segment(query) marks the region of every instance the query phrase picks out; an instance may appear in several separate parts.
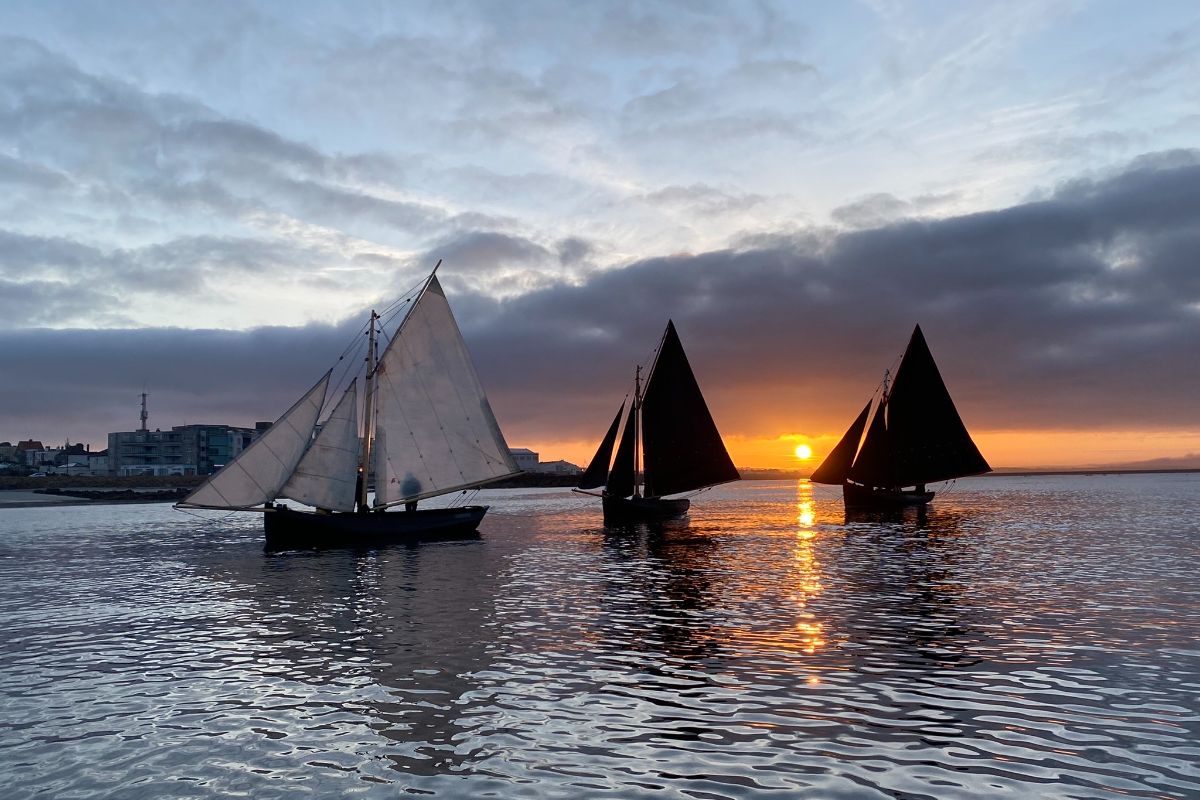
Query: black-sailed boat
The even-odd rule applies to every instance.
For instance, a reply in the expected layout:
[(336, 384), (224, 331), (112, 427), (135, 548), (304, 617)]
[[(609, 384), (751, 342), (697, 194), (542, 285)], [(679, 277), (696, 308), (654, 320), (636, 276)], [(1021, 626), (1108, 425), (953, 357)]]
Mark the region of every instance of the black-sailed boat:
[[(634, 395), (627, 414), (624, 401), (583, 475), (576, 491), (597, 494), (588, 490), (600, 489), (605, 524), (611, 526), (672, 519), (686, 515), (690, 506), (689, 499), (668, 497), (740, 479), (709, 411), (672, 322), (669, 320), (643, 391), (640, 365), (635, 371)], [(612, 455), (624, 415), (625, 421), (615, 459)]]
[[(946, 388), (918, 324), (913, 333), (890, 387), (886, 371), (879, 402), (870, 399), (842, 438), (811, 476), (812, 482), (842, 486), (845, 505), (849, 508), (897, 508), (926, 505), (935, 497), (926, 484), (990, 472), (991, 468), (972, 440)], [(876, 411), (868, 427), (867, 423), (873, 403)]]
[[(376, 352), (385, 317), (372, 311), (365, 333), (367, 342), (363, 426), (359, 427), (358, 376), (344, 376), (350, 382), (322, 424), (318, 425), (333, 375), (332, 368), (269, 428), (217, 473), (186, 497), (176, 507), (262, 512), (268, 547), (354, 546), (460, 535), (476, 530), (488, 507), (475, 505), (417, 510), (420, 500), (478, 487), (519, 473), (490, 407), (444, 293), (436, 277), (436, 269), (415, 293), (397, 302), (385, 315), (401, 320), (381, 353)], [(286, 498), (311, 508), (292, 508), (281, 500)], [(372, 497), (368, 489), (372, 474), (376, 490)]]

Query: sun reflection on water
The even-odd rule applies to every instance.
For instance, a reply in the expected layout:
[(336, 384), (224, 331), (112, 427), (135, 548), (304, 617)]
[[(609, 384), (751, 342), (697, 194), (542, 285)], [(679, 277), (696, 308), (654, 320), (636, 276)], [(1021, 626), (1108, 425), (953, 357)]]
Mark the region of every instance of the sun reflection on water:
[(812, 654), (825, 644), (823, 636), (824, 626), (808, 609), (809, 602), (823, 591), (821, 580), (820, 562), (816, 556), (813, 541), (816, 536), (812, 485), (810, 481), (803, 479), (797, 482), (797, 527), (793, 557), (795, 591), (792, 596), (797, 608), (798, 620), (794, 626), (803, 651)]

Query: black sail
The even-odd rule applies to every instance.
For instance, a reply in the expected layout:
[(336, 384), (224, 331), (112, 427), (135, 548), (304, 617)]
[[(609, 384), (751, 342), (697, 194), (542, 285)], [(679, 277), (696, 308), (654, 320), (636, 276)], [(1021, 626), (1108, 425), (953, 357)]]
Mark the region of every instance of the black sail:
[(579, 489), (593, 489), (606, 485), (613, 448), (617, 435), (624, 408), (623, 401), (610, 427), (601, 442), (596, 452), (585, 471), (578, 485)]
[(858, 449), (871, 407), (869, 400), (864, 408), (837, 444), (812, 474), (810, 480), (816, 483), (839, 485), (843, 483), (850, 473), (850, 468)]
[(725, 482), (740, 480), (740, 476), (725, 447), (700, 390), (673, 324), (670, 320), (642, 400), (643, 439), (644, 443), (646, 496), (655, 497), (693, 490)]
[(874, 485), (907, 486), (990, 472), (990, 467), (970, 437), (947, 390), (918, 324), (915, 329), (897, 372), (888, 401), (887, 434), (891, 465), (890, 483)]
[(637, 404), (635, 400), (631, 407), (611, 471), (608, 476), (606, 491), (608, 495), (618, 497), (629, 497), (634, 493), (635, 483), (635, 451)]
[(886, 423), (890, 416), (888, 398), (885, 396), (878, 405), (859, 452), (847, 476), (852, 480), (868, 486), (887, 487), (898, 485), (894, 482), (891, 459), (890, 434)]

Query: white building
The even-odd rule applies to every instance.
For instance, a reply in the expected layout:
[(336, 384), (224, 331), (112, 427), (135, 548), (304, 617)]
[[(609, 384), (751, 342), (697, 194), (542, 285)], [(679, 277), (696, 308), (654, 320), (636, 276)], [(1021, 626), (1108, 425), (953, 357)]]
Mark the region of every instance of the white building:
[(577, 475), (583, 472), (582, 468), (572, 463), (560, 460), (549, 462), (539, 462), (539, 453), (526, 448), (510, 448), (510, 453), (519, 468), (528, 473), (552, 474), (557, 475)]
[(539, 453), (525, 448), (510, 448), (509, 452), (518, 467), (524, 471), (529, 472), (538, 472), (537, 468), (539, 463)]

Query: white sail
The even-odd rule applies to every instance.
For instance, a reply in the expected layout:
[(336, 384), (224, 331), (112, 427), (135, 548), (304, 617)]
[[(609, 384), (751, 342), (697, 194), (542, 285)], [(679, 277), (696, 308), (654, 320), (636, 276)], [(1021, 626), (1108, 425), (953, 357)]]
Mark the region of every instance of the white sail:
[(360, 442), (357, 415), (357, 379), (349, 386), (281, 491), (280, 495), (315, 507), (340, 511), (353, 511), (356, 499), (356, 484)]
[(375, 506), (385, 506), (484, 484), (519, 472), (490, 407), (444, 293), (433, 276), (384, 353), (377, 368), (375, 442)]
[(273, 500), (294, 470), (309, 445), (323, 402), (331, 370), (270, 427), (222, 469), (183, 500), (180, 505), (214, 508), (245, 509)]

